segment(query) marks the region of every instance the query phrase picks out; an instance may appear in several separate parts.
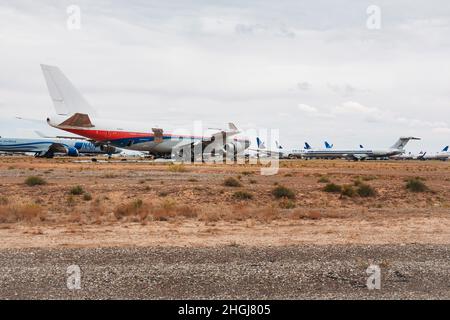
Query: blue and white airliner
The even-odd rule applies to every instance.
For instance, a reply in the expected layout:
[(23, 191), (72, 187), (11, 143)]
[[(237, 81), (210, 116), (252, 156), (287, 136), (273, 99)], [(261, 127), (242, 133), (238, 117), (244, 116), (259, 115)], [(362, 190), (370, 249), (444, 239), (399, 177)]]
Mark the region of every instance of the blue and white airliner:
[(109, 155), (119, 153), (123, 150), (110, 146), (97, 146), (92, 142), (84, 140), (64, 138), (49, 138), (29, 139), (7, 138), (0, 138), (0, 152), (15, 153), (34, 153), (36, 157), (41, 157), (52, 158), (56, 154), (62, 154), (74, 157), (78, 156), (81, 154), (107, 154)]

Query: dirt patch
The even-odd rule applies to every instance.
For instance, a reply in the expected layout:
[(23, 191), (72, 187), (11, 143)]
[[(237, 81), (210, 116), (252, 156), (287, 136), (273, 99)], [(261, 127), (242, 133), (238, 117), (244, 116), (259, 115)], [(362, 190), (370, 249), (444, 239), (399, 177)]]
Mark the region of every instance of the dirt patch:
[[(76, 163), (67, 158), (55, 159), (38, 159), (23, 157), (1, 157), (0, 162), (0, 248), (45, 247), (150, 246), (162, 245), (209, 246), (233, 243), (254, 245), (325, 244), (396, 244), (411, 243), (450, 244), (450, 168), (447, 163), (411, 161), (373, 161), (359, 162), (314, 160), (310, 161), (282, 161), (279, 174), (272, 176), (261, 176), (257, 165), (183, 165), (181, 171), (163, 163), (134, 162)], [(376, 195), (370, 197), (324, 192), (323, 176), (332, 183), (344, 186), (365, 183), (376, 191)], [(418, 176), (427, 187), (427, 192), (411, 192), (406, 187), (407, 180)], [(272, 192), (278, 186), (287, 187), (292, 193), (292, 197), (278, 199)], [(24, 183), (29, 176), (42, 177), (47, 184), (30, 186)], [(235, 187), (224, 186), (224, 181), (231, 177), (240, 183)], [(251, 196), (235, 197), (237, 192)], [(82, 191), (74, 193), (72, 188), (77, 187)]]

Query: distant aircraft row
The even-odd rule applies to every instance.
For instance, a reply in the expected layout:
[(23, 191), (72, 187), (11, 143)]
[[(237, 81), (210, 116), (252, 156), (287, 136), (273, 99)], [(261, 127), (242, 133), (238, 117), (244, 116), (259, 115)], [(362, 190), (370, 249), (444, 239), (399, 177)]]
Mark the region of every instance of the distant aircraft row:
[[(355, 160), (390, 158), (406, 158), (404, 148), (409, 141), (420, 139), (413, 137), (402, 137), (390, 148), (377, 150), (367, 149), (361, 146), (357, 149), (334, 149), (332, 144), (325, 142), (325, 149), (314, 149), (307, 142), (304, 149), (294, 150), (286, 150), (277, 144), (276, 150), (271, 150), (265, 147), (264, 143), (257, 137), (257, 147), (252, 149), (249, 137), (239, 136), (240, 132), (234, 124), (229, 123), (228, 129), (218, 129), (204, 136), (183, 135), (167, 132), (161, 128), (155, 127), (150, 130), (148, 125), (144, 124), (144, 130), (139, 130), (133, 125), (134, 130), (127, 130), (122, 127), (127, 123), (121, 121), (117, 124), (111, 121), (97, 118), (95, 111), (62, 72), (57, 66), (41, 65), (50, 96), (56, 111), (56, 115), (47, 118), (47, 123), (51, 126), (76, 135), (76, 137), (64, 137), (33, 139), (0, 138), (0, 152), (33, 152), (36, 156), (51, 157), (59, 153), (74, 156), (81, 154), (106, 154), (110, 156), (126, 150), (133, 150), (147, 153), (156, 158), (170, 158), (178, 160), (192, 160), (203, 159), (204, 155), (224, 157), (236, 160), (238, 155), (247, 154), (251, 151), (259, 156), (276, 156), (280, 158), (343, 158)], [(427, 159), (431, 157), (424, 154), (417, 159)], [(442, 151), (448, 155), (448, 147)]]
[(378, 159), (411, 160), (440, 160), (445, 161), (450, 158), (449, 146), (445, 146), (441, 151), (434, 154), (427, 154), (427, 152), (420, 152), (419, 154), (415, 155), (411, 153), (406, 154), (404, 149), (407, 143), (411, 140), (419, 140), (419, 138), (411, 137), (400, 137), (399, 139), (394, 145), (387, 149), (377, 149), (379, 150), (366, 149), (363, 145), (359, 145), (359, 149), (333, 149), (333, 145), (326, 141), (324, 142), (325, 148), (323, 149), (315, 149), (307, 142), (304, 143), (304, 149), (296, 149), (286, 150), (275, 140), (276, 149), (272, 150), (268, 149), (263, 141), (258, 136), (256, 139), (258, 147), (257, 152), (261, 155), (271, 156), (276, 155), (280, 158), (285, 159), (293, 159), (297, 158), (310, 159), (314, 158), (325, 159), (344, 159), (355, 160)]

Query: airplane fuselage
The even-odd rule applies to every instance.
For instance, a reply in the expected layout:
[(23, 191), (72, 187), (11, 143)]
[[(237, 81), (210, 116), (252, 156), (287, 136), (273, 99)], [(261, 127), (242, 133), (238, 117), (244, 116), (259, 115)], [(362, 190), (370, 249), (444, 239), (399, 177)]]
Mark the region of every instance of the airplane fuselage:
[(294, 157), (311, 158), (344, 158), (367, 159), (388, 157), (399, 154), (403, 152), (402, 150), (394, 149), (379, 150), (365, 149), (359, 149), (355, 150), (347, 149), (338, 150), (328, 149), (324, 149), (322, 150), (293, 150), (289, 153)]
[[(52, 126), (80, 136), (88, 138), (103, 144), (134, 151), (148, 152), (153, 155), (163, 156), (167, 157), (171, 155), (174, 148), (186, 145), (197, 143), (211, 139), (211, 135), (205, 136), (201, 136), (177, 134), (167, 133), (161, 129), (144, 131), (129, 131), (110, 124), (115, 121), (106, 120), (100, 121), (96, 121), (96, 127), (85, 128), (62, 125), (57, 117), (52, 119), (48, 118), (47, 122)], [(231, 142), (234, 146), (235, 152), (240, 153), (249, 147), (250, 143), (249, 139), (244, 137), (232, 137), (223, 142), (226, 144)]]
[(73, 139), (47, 138), (34, 139), (14, 138), (0, 138), (0, 151), (5, 152), (19, 153), (27, 152), (34, 153), (38, 155), (43, 155), (53, 148), (54, 152), (52, 153), (66, 153), (70, 155), (78, 155), (79, 153), (92, 154), (105, 154), (105, 152), (99, 147), (88, 141)]

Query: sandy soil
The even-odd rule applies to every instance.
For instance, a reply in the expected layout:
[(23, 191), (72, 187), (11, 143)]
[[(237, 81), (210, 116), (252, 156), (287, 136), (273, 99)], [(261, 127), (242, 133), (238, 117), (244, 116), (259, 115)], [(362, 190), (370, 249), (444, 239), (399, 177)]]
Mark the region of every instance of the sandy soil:
[[(107, 163), (80, 163), (68, 158), (60, 159), (41, 159), (14, 157), (0, 157), (0, 248), (62, 247), (177, 246), (202, 247), (222, 245), (277, 246), (305, 244), (450, 244), (450, 165), (444, 162), (388, 161), (349, 162), (345, 161), (282, 161), (279, 174), (272, 176), (260, 176), (258, 166), (246, 165), (227, 166), (223, 165), (198, 165), (175, 167), (160, 163), (130, 163), (120, 161)], [(336, 184), (353, 184), (356, 179), (370, 185), (378, 192), (374, 197), (347, 197), (322, 191), (325, 184), (318, 181), (323, 175)], [(117, 218), (117, 211), (120, 206), (134, 203), (138, 198), (147, 213)], [(431, 191), (418, 193), (405, 190), (405, 179), (420, 176)], [(295, 201), (278, 200), (270, 193), (276, 185), (284, 185), (295, 192)], [(11, 210), (32, 205), (35, 211), (27, 212), (19, 219), (10, 219)], [(48, 183), (40, 186), (27, 186), (24, 182), (28, 176), (41, 176)], [(241, 183), (241, 187), (226, 187), (223, 183), (227, 177), (236, 177)], [(239, 200), (233, 195), (237, 191), (245, 191), (253, 195), (253, 199)], [(84, 194), (71, 196), (70, 189), (79, 184)], [(86, 192), (93, 198), (85, 197)]]

